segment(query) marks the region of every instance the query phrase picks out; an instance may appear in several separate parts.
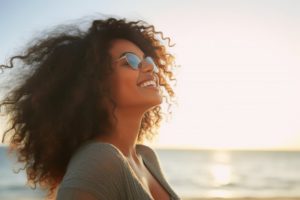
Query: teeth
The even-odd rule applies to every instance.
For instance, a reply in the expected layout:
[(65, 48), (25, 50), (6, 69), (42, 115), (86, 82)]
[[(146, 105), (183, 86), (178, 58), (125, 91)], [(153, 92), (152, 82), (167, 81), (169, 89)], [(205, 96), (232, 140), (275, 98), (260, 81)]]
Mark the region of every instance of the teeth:
[(147, 81), (143, 83), (140, 85), (138, 86), (141, 87), (146, 87), (150, 85), (154, 86), (155, 88), (156, 86), (156, 82), (152, 80), (151, 81)]

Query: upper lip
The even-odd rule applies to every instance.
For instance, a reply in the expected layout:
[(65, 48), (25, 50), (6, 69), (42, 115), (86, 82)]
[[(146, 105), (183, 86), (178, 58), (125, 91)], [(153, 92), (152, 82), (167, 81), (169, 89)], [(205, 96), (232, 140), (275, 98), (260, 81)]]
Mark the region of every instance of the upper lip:
[(157, 80), (158, 80), (154, 75), (152, 78), (143, 80), (138, 83), (137, 85), (139, 86), (143, 83), (149, 81), (154, 81), (156, 83), (156, 87), (158, 84)]

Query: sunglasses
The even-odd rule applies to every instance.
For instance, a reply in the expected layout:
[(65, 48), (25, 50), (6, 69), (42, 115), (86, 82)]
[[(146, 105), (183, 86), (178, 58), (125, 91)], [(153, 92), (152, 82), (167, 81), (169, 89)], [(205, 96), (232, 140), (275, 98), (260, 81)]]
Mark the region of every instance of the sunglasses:
[[(131, 67), (132, 69), (136, 70), (138, 69), (140, 65), (143, 60), (142, 60), (136, 55), (132, 53), (128, 53), (130, 52), (126, 53), (124, 53), (126, 54), (115, 61), (115, 62), (125, 58), (127, 62)], [(145, 61), (153, 66), (153, 71), (156, 73), (160, 72), (159, 71), (157, 66), (153, 60), (150, 56), (148, 56), (144, 58)]]

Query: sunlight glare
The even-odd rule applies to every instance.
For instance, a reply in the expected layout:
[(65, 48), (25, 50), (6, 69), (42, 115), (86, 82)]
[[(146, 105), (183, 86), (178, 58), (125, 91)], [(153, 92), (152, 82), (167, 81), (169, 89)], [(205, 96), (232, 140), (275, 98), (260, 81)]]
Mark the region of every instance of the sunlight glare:
[(231, 169), (229, 165), (221, 164), (217, 164), (211, 167), (211, 174), (213, 178), (214, 185), (216, 186), (220, 186), (229, 184), (231, 181), (231, 173), (232, 175)]

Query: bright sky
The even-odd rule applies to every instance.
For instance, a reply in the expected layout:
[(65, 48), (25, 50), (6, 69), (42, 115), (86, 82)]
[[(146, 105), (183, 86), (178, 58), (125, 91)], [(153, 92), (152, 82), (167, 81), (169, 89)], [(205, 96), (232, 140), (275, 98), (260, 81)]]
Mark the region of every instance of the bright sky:
[(170, 50), (177, 58), (177, 63), (182, 66), (178, 73), (178, 106), (175, 110), (172, 120), (162, 126), (159, 137), (154, 144), (160, 147), (201, 148), (268, 149), (300, 149), (300, 14), (300, 1), (294, 0), (197, 0), (171, 0), (133, 1), (69, 0), (61, 1), (57, 0), (47, 1), (30, 0), (24, 1), (11, 0), (1, 1), (0, 12), (0, 27), (1, 31), (0, 44), (0, 62), (2, 63), (17, 50), (24, 46), (34, 34), (62, 23), (67, 23), (85, 16), (95, 15), (99, 13), (129, 18), (133, 20), (141, 19), (155, 25), (157, 29), (162, 31), (176, 43), (176, 47)]

